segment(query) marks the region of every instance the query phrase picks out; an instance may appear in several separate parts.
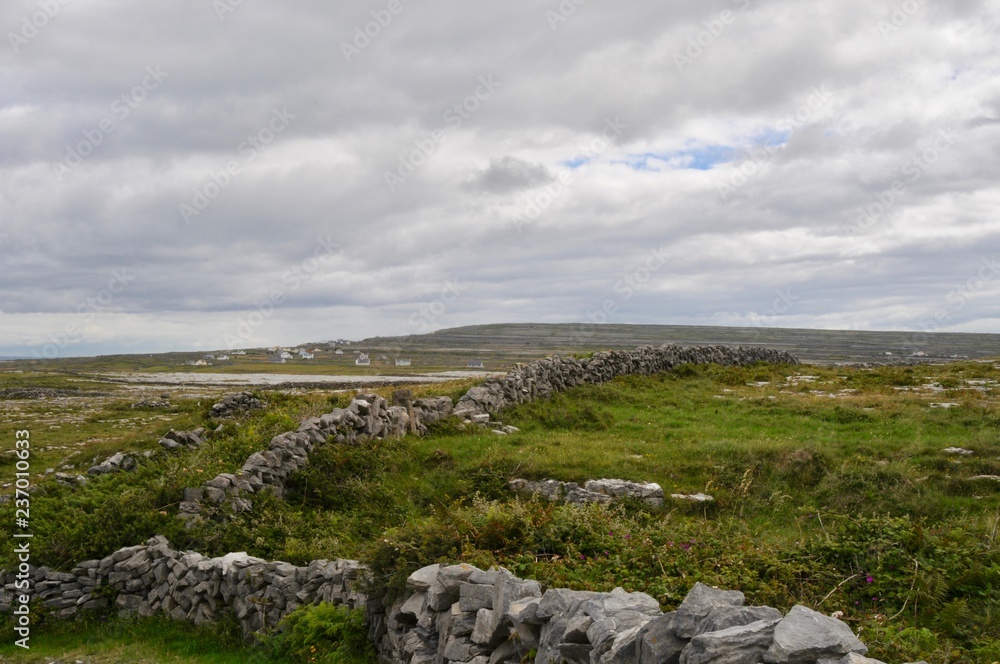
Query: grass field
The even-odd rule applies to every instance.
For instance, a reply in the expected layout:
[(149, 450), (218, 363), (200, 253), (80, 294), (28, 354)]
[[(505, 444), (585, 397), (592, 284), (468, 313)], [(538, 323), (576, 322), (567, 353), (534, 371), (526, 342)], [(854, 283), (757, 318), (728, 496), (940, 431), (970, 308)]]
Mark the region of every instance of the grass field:
[[(669, 610), (697, 580), (746, 592), (749, 601), (786, 609), (798, 601), (828, 613), (839, 610), (879, 658), (891, 662), (995, 662), (1000, 654), (1000, 370), (994, 362), (960, 362), (946, 365), (865, 369), (808, 366), (750, 367), (685, 366), (654, 377), (622, 377), (604, 385), (583, 387), (502, 413), (501, 420), (522, 430), (507, 437), (447, 424), (423, 438), (320, 448), (293, 482), (287, 501), (258, 497), (252, 514), (186, 531), (174, 515), (182, 491), (223, 470), (231, 471), (275, 434), (350, 398), (325, 392), (269, 393), (270, 408), (225, 425), (201, 450), (169, 455), (159, 451), (135, 473), (94, 478), (82, 489), (53, 485), (33, 498), (36, 562), (61, 568), (164, 533), (175, 546), (217, 555), (235, 550), (300, 564), (315, 558), (353, 557), (369, 563), (379, 587), (392, 591), (413, 568), (440, 560), (504, 565), (517, 574), (553, 585), (604, 590), (617, 586), (649, 592)], [(637, 505), (561, 507), (509, 494), (505, 483), (513, 476), (580, 481), (604, 476), (661, 483), (666, 493), (706, 492), (716, 500), (703, 506), (675, 500), (660, 510)], [(89, 661), (139, 661), (113, 651), (118, 640), (152, 653), (148, 661), (220, 661), (243, 650), (205, 631), (176, 627), (188, 639), (218, 642), (226, 651), (198, 659), (162, 642), (163, 626), (112, 622), (100, 631), (37, 627), (47, 652), (79, 656), (92, 642), (108, 650)], [(100, 397), (78, 436), (92, 438), (119, 427), (103, 453), (118, 445), (141, 448), (171, 426), (206, 424), (210, 399), (177, 398), (176, 410), (123, 423), (123, 395)], [(4, 402), (3, 449), (10, 449), (9, 430), (29, 426), (69, 447), (75, 442), (70, 428), (46, 430), (57, 417), (51, 400)], [(469, 382), (416, 388), (425, 393), (462, 393)], [(50, 375), (21, 374), (19, 381), (66, 387)], [(964, 448), (973, 454), (947, 454), (948, 447)], [(12, 474), (10, 461), (3, 461), (0, 476)], [(0, 525), (12, 522), (4, 505)], [(273, 652), (260, 661), (283, 661)]]

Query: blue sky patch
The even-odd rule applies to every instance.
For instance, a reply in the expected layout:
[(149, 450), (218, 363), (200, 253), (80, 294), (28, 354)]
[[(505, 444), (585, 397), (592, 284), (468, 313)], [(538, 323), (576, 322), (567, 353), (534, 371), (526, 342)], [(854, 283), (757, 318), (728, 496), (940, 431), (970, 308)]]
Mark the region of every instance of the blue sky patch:
[(710, 170), (716, 165), (730, 161), (736, 152), (732, 146), (714, 145), (669, 152), (648, 152), (629, 156), (625, 159), (614, 162), (627, 165), (634, 170), (643, 171), (658, 171), (668, 169), (683, 169)]

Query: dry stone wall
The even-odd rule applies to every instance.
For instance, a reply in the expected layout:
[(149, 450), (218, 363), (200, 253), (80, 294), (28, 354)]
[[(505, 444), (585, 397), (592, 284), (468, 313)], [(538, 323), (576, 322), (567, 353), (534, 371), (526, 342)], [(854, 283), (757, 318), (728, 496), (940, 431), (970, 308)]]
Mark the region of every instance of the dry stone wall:
[(59, 618), (69, 619), (89, 610), (128, 616), (147, 616), (162, 614), (199, 625), (216, 621), (226, 613), (235, 614), (246, 634), (275, 628), (282, 617), (302, 605), (325, 602), (357, 608), (365, 606), (366, 598), (354, 589), (362, 569), (358, 562), (347, 560), (317, 560), (302, 568), (283, 562), (268, 562), (238, 552), (218, 558), (209, 558), (192, 551), (174, 551), (164, 537), (158, 535), (141, 545), (123, 548), (102, 559), (83, 561), (66, 573), (24, 564), (20, 570), (1, 573), (0, 612), (9, 614), (13, 605), (21, 606), (25, 603), (14, 599), (25, 594)]
[(741, 366), (761, 362), (784, 364), (798, 364), (798, 360), (789, 353), (761, 347), (737, 347), (722, 346), (684, 347), (668, 344), (660, 347), (642, 346), (633, 351), (616, 350), (599, 352), (585, 359), (553, 357), (517, 366), (502, 377), (488, 379), (480, 386), (471, 388), (459, 401), (455, 410), (455, 415), (466, 416), (482, 413), (494, 413), (508, 406), (550, 396), (556, 392), (582, 385), (602, 383), (622, 375), (653, 374), (669, 370), (683, 364), (715, 364)]
[(716, 364), (742, 366), (759, 362), (797, 364), (798, 360), (789, 353), (761, 347), (718, 346), (688, 347), (667, 344), (659, 347), (643, 346), (631, 351), (617, 350), (600, 352), (583, 359), (554, 357), (516, 366), (503, 376), (488, 379), (480, 386), (473, 387), (454, 404), (448, 396), (412, 400), (408, 396), (391, 405), (378, 394), (359, 395), (346, 409), (338, 408), (324, 415), (304, 420), (297, 431), (283, 433), (271, 440), (268, 449), (251, 455), (238, 472), (220, 474), (200, 487), (187, 489), (180, 507), (180, 516), (185, 519), (198, 519), (228, 511), (240, 512), (252, 509), (251, 496), (264, 489), (284, 496), (286, 478), (306, 465), (313, 447), (330, 440), (337, 444), (355, 444), (365, 440), (427, 433), (427, 426), (449, 417), (458, 417), (470, 423), (486, 423), (491, 415), (509, 406), (545, 397), (576, 386), (602, 383), (621, 375), (655, 374), (683, 364)]
[(0, 613), (24, 603), (15, 595), (26, 594), (60, 618), (71, 618), (89, 610), (129, 617), (159, 614), (200, 625), (234, 614), (247, 636), (276, 629), (282, 618), (301, 606), (324, 602), (366, 610), (370, 638), (383, 661), (398, 664), (517, 664), (528, 660), (540, 664), (758, 664), (878, 664), (865, 656), (867, 649), (844, 622), (798, 605), (785, 615), (770, 606), (746, 606), (743, 594), (696, 583), (676, 611), (663, 613), (656, 599), (642, 592), (597, 592), (542, 588), (538, 582), (517, 578), (505, 569), (482, 570), (466, 564), (427, 566), (416, 571), (407, 579), (407, 593), (396, 599), (365, 597), (366, 570), (354, 560), (316, 560), (305, 566), (265, 561), (237, 552), (217, 559), (171, 549), (164, 537), (154, 537), (142, 545), (123, 548), (104, 558), (82, 562), (66, 573), (25, 565), (23, 569), (1, 575)]

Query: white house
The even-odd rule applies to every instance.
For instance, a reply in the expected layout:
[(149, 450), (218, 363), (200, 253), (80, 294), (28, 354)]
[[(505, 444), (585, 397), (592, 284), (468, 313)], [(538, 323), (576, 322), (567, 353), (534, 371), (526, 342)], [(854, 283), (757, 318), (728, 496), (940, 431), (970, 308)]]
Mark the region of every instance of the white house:
[(407, 358), (406, 359), (400, 358), (395, 358), (395, 366), (411, 366), (411, 359)]
[(335, 352), (336, 355), (344, 355), (343, 350), (339, 349), (338, 348)]
[(482, 359), (478, 359), (469, 360), (467, 364), (467, 368), (477, 368), (481, 369), (485, 367)]
[(246, 351), (242, 350), (237, 350), (232, 352), (232, 355), (237, 356), (235, 355), (244, 356), (246, 355)]
[(280, 355), (280, 357), (284, 360), (286, 360), (293, 359), (293, 355), (289, 352), (287, 351), (283, 351)]
[(230, 359), (228, 355), (222, 354), (224, 355), (219, 355), (216, 359), (220, 361), (227, 361)]
[(301, 352), (300, 354), (300, 358), (306, 360), (310, 360), (315, 359), (315, 355), (313, 353), (305, 352)]
[(356, 366), (370, 366), (371, 361), (368, 355), (361, 352), (355, 361)]

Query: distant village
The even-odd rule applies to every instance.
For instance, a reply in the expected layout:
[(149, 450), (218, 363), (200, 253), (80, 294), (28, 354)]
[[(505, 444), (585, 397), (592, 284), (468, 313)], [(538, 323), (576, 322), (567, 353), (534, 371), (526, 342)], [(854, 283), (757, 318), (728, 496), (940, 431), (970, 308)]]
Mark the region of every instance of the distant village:
[[(195, 367), (222, 366), (240, 362), (258, 362), (265, 361), (270, 364), (303, 363), (319, 359), (335, 365), (349, 364), (352, 355), (354, 365), (359, 367), (378, 366), (411, 367), (415, 365), (412, 358), (381, 354), (376, 357), (360, 350), (344, 349), (353, 342), (346, 340), (329, 341), (330, 346), (326, 348), (286, 347), (271, 346), (265, 349), (236, 350), (218, 353), (208, 353), (199, 358), (186, 360), (183, 365)], [(482, 358), (470, 358), (465, 361), (465, 369), (485, 369), (486, 366)]]

